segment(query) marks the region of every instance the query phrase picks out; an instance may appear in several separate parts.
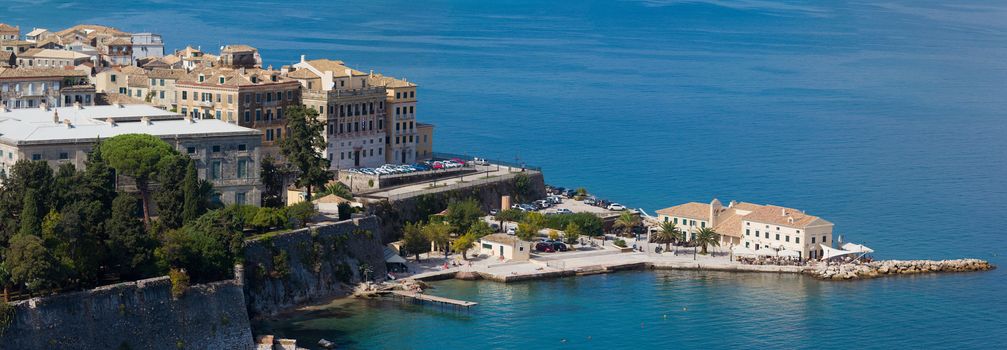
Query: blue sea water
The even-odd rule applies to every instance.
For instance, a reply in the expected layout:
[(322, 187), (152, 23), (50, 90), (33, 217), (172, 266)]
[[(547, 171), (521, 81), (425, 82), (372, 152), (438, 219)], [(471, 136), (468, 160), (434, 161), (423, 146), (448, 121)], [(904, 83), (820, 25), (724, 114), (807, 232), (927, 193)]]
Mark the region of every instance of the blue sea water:
[[(169, 47), (199, 46), (209, 51), (229, 42), (258, 46), (267, 63), (279, 68), (301, 56), (338, 58), (363, 71), (373, 70), (420, 83), (418, 119), (436, 124), (435, 149), (519, 161), (544, 166), (547, 182), (562, 186), (583, 186), (600, 196), (649, 211), (687, 201), (738, 200), (798, 207), (836, 223), (836, 233), (875, 248), (879, 258), (983, 257), (1003, 266), (1007, 243), (1007, 3), (1001, 1), (774, 1), (770, 0), (522, 1), (174, 1), (0, 1), (0, 22), (54, 29), (78, 23), (103, 23), (131, 31), (161, 32)], [(999, 348), (1007, 332), (1007, 280), (1002, 269), (987, 273), (896, 278), (849, 283), (826, 283), (795, 276), (678, 272), (630, 273), (510, 285), (451, 281), (438, 284), (437, 293), (482, 302), (468, 315), (382, 303), (345, 303), (323, 317), (281, 325), (289, 335), (333, 339), (363, 349), (512, 348)]]

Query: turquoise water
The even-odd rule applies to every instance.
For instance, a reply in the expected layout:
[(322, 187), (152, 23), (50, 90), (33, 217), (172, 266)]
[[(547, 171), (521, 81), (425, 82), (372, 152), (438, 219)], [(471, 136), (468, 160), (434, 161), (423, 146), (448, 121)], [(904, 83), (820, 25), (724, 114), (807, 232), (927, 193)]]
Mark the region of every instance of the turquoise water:
[[(358, 68), (404, 77), (421, 84), (419, 119), (437, 124), (436, 149), (525, 162), (544, 166), (548, 182), (563, 186), (583, 186), (600, 196), (649, 211), (683, 202), (733, 199), (801, 208), (836, 223), (836, 232), (877, 249), (879, 258), (980, 257), (1003, 266), (1007, 242), (1007, 180), (1007, 3), (1000, 1), (831, 1), (827, 2), (741, 1), (365, 1), (308, 5), (308, 1), (159, 1), (149, 3), (94, 1), (63, 4), (17, 1), (0, 3), (0, 22), (57, 29), (78, 22), (104, 22), (126, 30), (162, 32), (169, 46), (200, 45), (206, 49), (237, 41), (260, 47), (267, 63), (279, 67), (301, 56), (339, 58)], [(469, 317), (386, 304), (353, 304), (337, 309), (340, 320), (313, 334), (353, 342), (357, 348), (612, 347), (837, 347), (847, 341), (867, 348), (990, 348), (1007, 334), (1007, 280), (1002, 269), (989, 273), (903, 278), (836, 284), (791, 277), (749, 275), (633, 273), (508, 286), (485, 283), (445, 282), (436, 293), (469, 297), (482, 303)], [(663, 313), (688, 303), (688, 313)], [(583, 333), (594, 333), (593, 343), (582, 342)]]

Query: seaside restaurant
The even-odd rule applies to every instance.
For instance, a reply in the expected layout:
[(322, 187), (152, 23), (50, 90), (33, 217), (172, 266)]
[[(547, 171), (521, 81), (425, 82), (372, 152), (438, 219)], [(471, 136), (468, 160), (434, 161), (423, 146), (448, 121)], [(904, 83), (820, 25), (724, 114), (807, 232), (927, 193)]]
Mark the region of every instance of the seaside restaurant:
[(531, 243), (518, 239), (517, 237), (505, 234), (492, 234), (481, 238), (479, 242), (480, 250), (480, 255), (485, 255), (495, 257), (500, 260), (517, 261), (527, 261), (530, 257)]

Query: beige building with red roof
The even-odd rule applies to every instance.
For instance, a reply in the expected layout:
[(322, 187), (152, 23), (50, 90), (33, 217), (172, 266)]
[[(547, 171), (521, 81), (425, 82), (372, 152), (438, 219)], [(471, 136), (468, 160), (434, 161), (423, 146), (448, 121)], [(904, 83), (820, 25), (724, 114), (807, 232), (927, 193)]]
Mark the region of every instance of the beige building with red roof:
[(12, 26), (4, 23), (0, 23), (0, 40), (18, 40), (20, 36), (20, 28), (17, 26)]
[(821, 256), (822, 252), (818, 244), (831, 245), (833, 224), (816, 216), (809, 215), (800, 210), (772, 205), (760, 205), (749, 203), (732, 201), (725, 207), (719, 200), (714, 199), (708, 204), (692, 202), (658, 210), (658, 219), (663, 222), (671, 222), (691, 240), (698, 229), (711, 226), (720, 236), (720, 244), (725, 250), (732, 246), (743, 245), (747, 248), (759, 252), (769, 249), (774, 251), (788, 250), (800, 253), (801, 258), (816, 258)]

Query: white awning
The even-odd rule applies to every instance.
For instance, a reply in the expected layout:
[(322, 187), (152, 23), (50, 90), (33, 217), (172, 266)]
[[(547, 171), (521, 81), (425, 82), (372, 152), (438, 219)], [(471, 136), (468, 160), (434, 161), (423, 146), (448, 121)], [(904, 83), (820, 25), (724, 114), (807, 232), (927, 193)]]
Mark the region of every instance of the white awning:
[(824, 254), (823, 259), (829, 259), (835, 257), (852, 254), (856, 254), (858, 252), (846, 251), (848, 250), (835, 249), (830, 247), (823, 244), (820, 244)]
[(788, 257), (799, 258), (801, 255), (801, 253), (796, 251), (790, 250), (780, 250), (779, 252), (779, 256), (784, 257)]
[(392, 249), (388, 247), (384, 247), (384, 256), (386, 263), (400, 263), (405, 264), (406, 260), (400, 256)]
[(841, 248), (844, 250), (856, 253), (862, 253), (867, 254), (875, 252), (870, 248), (860, 244), (848, 243), (844, 243)]
[(762, 247), (764, 248), (755, 251), (756, 255), (763, 256), (777, 256), (777, 250), (773, 249), (769, 247)]

